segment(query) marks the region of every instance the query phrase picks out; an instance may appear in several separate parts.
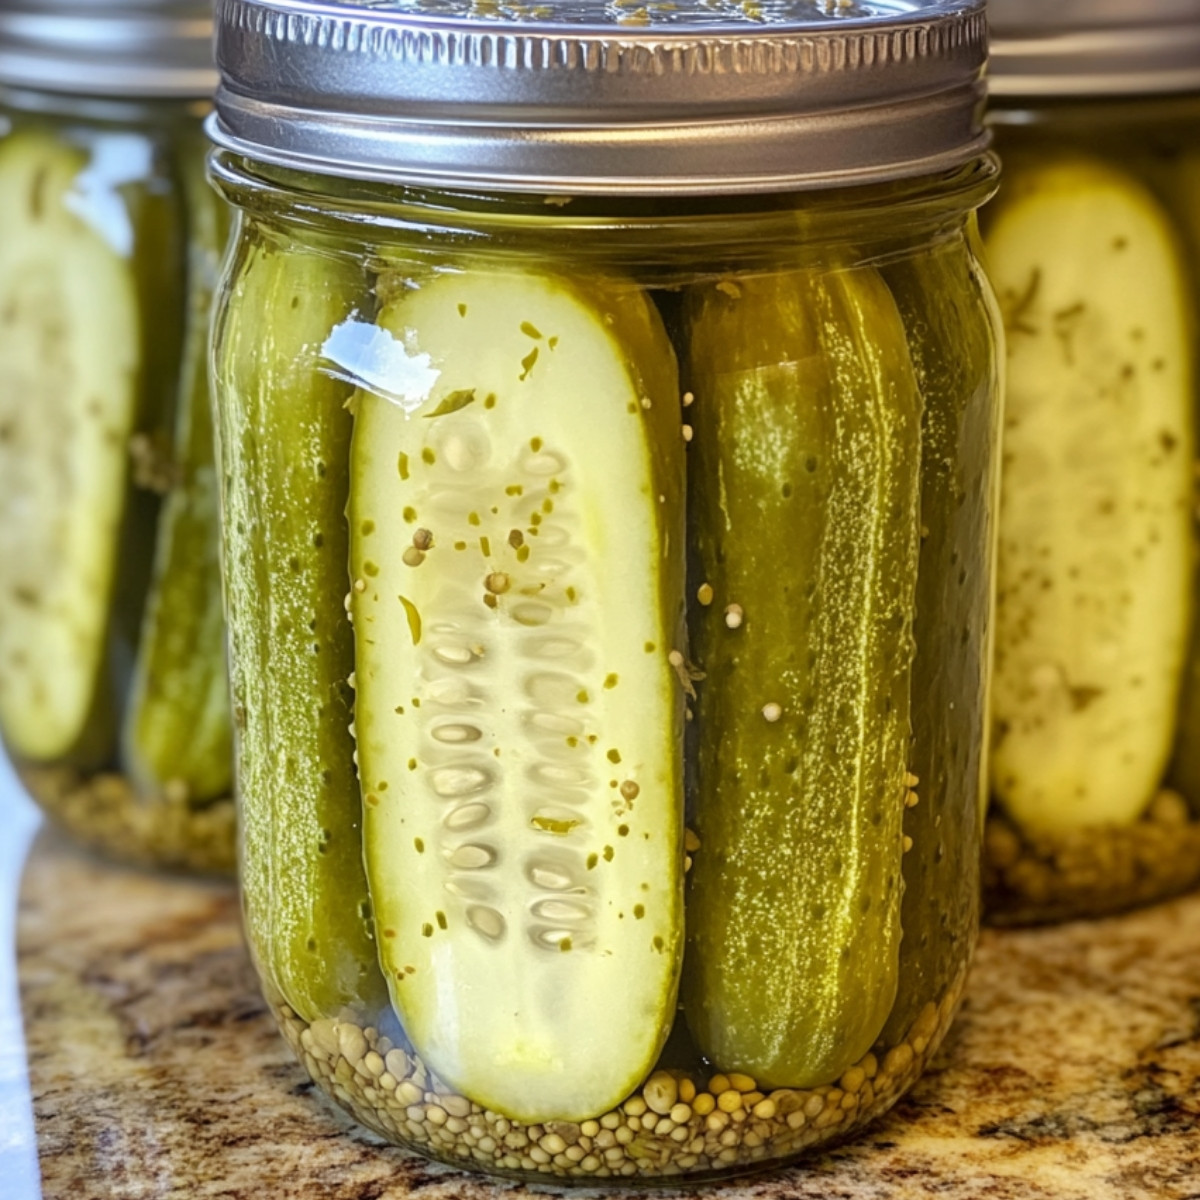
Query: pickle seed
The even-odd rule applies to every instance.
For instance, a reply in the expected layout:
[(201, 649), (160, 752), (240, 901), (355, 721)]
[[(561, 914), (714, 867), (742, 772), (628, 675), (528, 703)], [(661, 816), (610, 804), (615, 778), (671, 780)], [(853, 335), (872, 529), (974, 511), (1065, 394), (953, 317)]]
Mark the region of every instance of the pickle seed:
[(700, 585), (697, 590), (697, 600), (701, 605), (706, 607), (712, 604), (714, 596), (714, 591), (712, 587), (709, 583), (705, 582)]
[(648, 397), (642, 397), (640, 401), (641, 408), (644, 410), (649, 410), (652, 406), (652, 400)]
[(404, 564), (410, 567), (416, 567), (422, 564), (425, 559), (425, 553), (414, 545), (407, 548), (402, 555), (402, 560)]
[(509, 590), (511, 586), (511, 581), (509, 576), (503, 572), (493, 572), (486, 577), (485, 582), (485, 586), (488, 592), (497, 595), (503, 594)]
[(690, 391), (683, 392), (682, 401), (683, 408), (690, 407), (694, 402), (695, 398), (694, 393)]
[(682, 435), (685, 442), (691, 442), (693, 438), (693, 429), (691, 425), (685, 424), (682, 427)]
[(773, 723), (778, 721), (782, 714), (782, 708), (778, 703), (770, 702), (762, 707), (762, 715), (768, 722)]
[(427, 551), (433, 546), (433, 536), (430, 530), (423, 528), (418, 528), (414, 533), (412, 539), (412, 545), (417, 549), (421, 551)]
[(744, 610), (739, 604), (733, 603), (726, 607), (725, 612), (725, 623), (728, 628), (732, 630), (740, 628), (743, 622), (744, 616)]

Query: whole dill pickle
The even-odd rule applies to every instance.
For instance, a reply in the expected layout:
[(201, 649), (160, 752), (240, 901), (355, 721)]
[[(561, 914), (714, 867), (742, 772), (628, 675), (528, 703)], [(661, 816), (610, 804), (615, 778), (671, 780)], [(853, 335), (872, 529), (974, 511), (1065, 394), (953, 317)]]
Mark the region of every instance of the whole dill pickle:
[(980, 815), (985, 799), (986, 694), (997, 478), (993, 450), (999, 437), (997, 336), (994, 326), (981, 319), (983, 280), (967, 240), (946, 242), (882, 269), (903, 318), (922, 399), (921, 543), (914, 628), (912, 773), (916, 778), (903, 826), (913, 845), (904, 857), (900, 975), (904, 983), (883, 1035), (887, 1044), (901, 1043), (924, 1004), (944, 997), (969, 955), (978, 915)]
[(219, 565), (218, 481), (215, 465), (207, 364), (208, 321), (216, 275), (228, 230), (227, 210), (206, 182), (201, 147), (188, 145), (179, 163), (189, 227), (188, 293), (189, 303), (170, 486), (160, 513), (153, 585), (144, 616), (125, 732), (127, 756), (133, 778), (152, 789), (174, 780), (185, 785), (194, 804), (228, 795), (232, 782), (231, 728)]
[(921, 403), (901, 319), (887, 287), (874, 269), (796, 270), (696, 287), (688, 298), (688, 385), (695, 395), (690, 478), (694, 551), (703, 577), (691, 618), (694, 654), (708, 678), (699, 686), (696, 821), (700, 844), (689, 880), (683, 1007), (699, 1047), (720, 1069), (744, 1071), (766, 1086), (807, 1086), (829, 1082), (870, 1049), (893, 1005), (898, 983), (903, 806), (909, 749), (913, 611), (917, 574)]
[[(387, 1004), (378, 968), (362, 861), (361, 806), (353, 759), (351, 676), (354, 638), (343, 608), (348, 585), (347, 468), (352, 420), (345, 407), (353, 388), (321, 371), (319, 351), (333, 328), (348, 319), (368, 292), (363, 272), (351, 262), (292, 244), (285, 252), (252, 235), (241, 241), (232, 270), (232, 291), (218, 312), (216, 350), (220, 453), (227, 534), (224, 549), (242, 845), (242, 882), (248, 935), (264, 974), (305, 1021), (336, 1014), (344, 1004)], [(226, 319), (233, 305), (239, 320)]]

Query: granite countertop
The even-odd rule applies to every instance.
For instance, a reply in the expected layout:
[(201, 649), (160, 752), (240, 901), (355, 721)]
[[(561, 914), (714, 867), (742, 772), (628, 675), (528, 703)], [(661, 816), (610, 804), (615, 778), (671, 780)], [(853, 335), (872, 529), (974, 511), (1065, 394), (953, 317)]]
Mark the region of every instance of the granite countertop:
[[(0, 1023), (8, 1038), (0, 1070), (0, 1195), (6, 1200), (37, 1200), (36, 1184), (20, 1189), (21, 1130), (32, 1129), (44, 1200), (217, 1200), (392, 1200), (419, 1195), (434, 1200), (487, 1200), (561, 1193), (484, 1182), (388, 1148), (350, 1124), (317, 1096), (276, 1033), (260, 997), (239, 936), (237, 899), (230, 888), (119, 871), (90, 860), (44, 830), (33, 844), (21, 882), (15, 941), (29, 1076), (12, 1064), (20, 1022)], [(936, 1196), (946, 1200), (1195, 1200), (1200, 1197), (1200, 895), (1131, 916), (1046, 930), (984, 934), (963, 1014), (929, 1075), (863, 1139), (783, 1173), (716, 1187), (659, 1193), (725, 1200), (858, 1200)]]

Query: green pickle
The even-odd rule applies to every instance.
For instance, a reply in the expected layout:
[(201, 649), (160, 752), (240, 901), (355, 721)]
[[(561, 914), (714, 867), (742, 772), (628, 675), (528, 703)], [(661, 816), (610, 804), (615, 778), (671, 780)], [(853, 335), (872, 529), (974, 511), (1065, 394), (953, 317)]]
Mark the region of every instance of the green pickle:
[(1142, 183), (1105, 164), (1080, 158), (1014, 168), (991, 220), (987, 246), (1009, 336), (1004, 497), (994, 699), (993, 790), (1002, 806), (1025, 829), (1056, 831), (1137, 820), (1153, 798), (1169, 758), (1191, 614), (1193, 435), (1193, 362), (1186, 275), (1170, 218)]
[(199, 149), (181, 163), (190, 234), (189, 309), (175, 434), (174, 467), (177, 476), (162, 503), (152, 587), (140, 635), (125, 734), (126, 754), (134, 779), (153, 787), (159, 781), (176, 780), (195, 801), (205, 802), (228, 794), (232, 786), (232, 731), (224, 653), (224, 632), (219, 565), (219, 502), (207, 365), (208, 319), (219, 261), (228, 233), (226, 211), (205, 180)]
[[(530, 1120), (586, 1118), (623, 1099), (653, 1066), (673, 1020), (681, 944), (682, 865), (681, 692), (667, 657), (678, 639), (683, 583), (682, 445), (674, 355), (655, 309), (637, 289), (590, 281), (586, 289), (538, 272), (466, 271), (444, 275), (388, 304), (378, 320), (440, 365), (437, 383), (407, 400), (364, 393), (357, 398), (350, 495), (359, 764), (364, 794), (366, 861), (385, 971), (398, 1014), (418, 1053), (449, 1083), (501, 1113)], [(453, 1019), (442, 1008), (447, 988), (458, 997)]]
[(691, 479), (695, 549), (706, 599), (693, 614), (694, 653), (705, 675), (698, 701), (697, 860), (690, 879), (684, 1003), (691, 1029), (706, 1057), (773, 1086), (806, 1086), (834, 1078), (870, 1050), (892, 1007), (898, 987), (902, 842), (908, 753), (920, 469), (920, 399), (901, 318), (883, 279), (871, 268), (823, 271), (805, 269), (702, 286), (691, 299), (687, 330), (692, 351), (685, 378), (695, 397)]
[[(231, 653), (244, 869), (241, 878), (248, 931), (262, 968), (295, 1011), (308, 1021), (358, 1000), (378, 1003), (383, 997), (362, 862), (361, 822), (352, 733), (353, 636), (342, 609), (347, 586), (346, 476), (339, 466), (348, 454), (353, 422), (345, 407), (353, 387), (316, 369), (319, 350), (332, 327), (349, 317), (368, 296), (364, 273), (353, 264), (319, 251), (279, 251), (266, 241), (242, 247), (236, 291), (216, 318), (227, 322), (216, 371), (234, 431), (220, 443), (227, 523), (241, 534), (225, 561), (226, 594), (231, 620)], [(271, 605), (268, 620), (253, 619), (266, 597)], [(237, 324), (227, 321), (230, 303), (245, 316)]]
[[(999, 442), (995, 396), (999, 369), (994, 329), (975, 318), (976, 309), (993, 305), (968, 242), (950, 240), (925, 253), (882, 267), (903, 319), (922, 400), (921, 546), (915, 604), (911, 770), (904, 822), (906, 845), (899, 973), (907, 985), (884, 1027), (884, 1041), (897, 1042), (918, 1016), (924, 998), (958, 991), (978, 920), (979, 878), (977, 858), (953, 854), (953, 846), (977, 846), (987, 788), (983, 762), (987, 731), (987, 663), (992, 599), (990, 573), (975, 566), (980, 547), (992, 545), (998, 481), (991, 448)], [(962, 802), (975, 793), (978, 804)]]
[(138, 417), (139, 323), (137, 284), (125, 258), (66, 204), (75, 179), (87, 164), (87, 154), (36, 129), (10, 136), (0, 144), (0, 211), (9, 234), (0, 240), (0, 619), (0, 725), (12, 754), (32, 761), (94, 754), (97, 696), (107, 684), (108, 611), (116, 585), (116, 548), (125, 511), (125, 449)]
[(231, 872), (234, 861), (231, 739), (218, 559), (219, 513), (207, 371), (208, 314), (227, 227), (225, 211), (203, 179), (204, 148), (193, 117), (182, 112), (133, 128), (16, 115), (0, 146), (0, 204), (8, 233), (0, 250), (0, 376), (0, 736), (36, 801), (72, 835), (114, 857), (169, 868)]
[(1195, 430), (1200, 360), (1195, 304), (1200, 277), (1200, 232), (1189, 187), (1195, 150), (1186, 151), (1178, 113), (1148, 101), (1068, 146), (1036, 129), (1013, 140), (1004, 189), (985, 217), (986, 247), (1007, 330), (1008, 368), (993, 711), (991, 787), (984, 874), (987, 911), (998, 922), (1051, 920), (1118, 910), (1179, 892), (1200, 879), (1200, 644), (1195, 601), (1197, 581)]

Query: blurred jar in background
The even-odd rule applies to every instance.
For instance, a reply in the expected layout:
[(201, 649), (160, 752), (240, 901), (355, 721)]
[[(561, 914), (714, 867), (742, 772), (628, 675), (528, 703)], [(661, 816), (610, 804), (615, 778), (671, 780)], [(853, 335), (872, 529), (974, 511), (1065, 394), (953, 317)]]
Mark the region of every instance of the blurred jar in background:
[(205, 183), (202, 120), (213, 84), (210, 11), (195, 0), (27, 0), (0, 10), (0, 535), (0, 736), (25, 784), (50, 817), (83, 842), (117, 858), (168, 868), (229, 871), (234, 863), (230, 730), (217, 552), (217, 500), (206, 367), (208, 310), (225, 231), (224, 209)]
[(985, 241), (1008, 340), (991, 775), (992, 806), (986, 830), (985, 904), (994, 922), (1030, 922), (1114, 911), (1177, 893), (1200, 880), (1200, 629), (1197, 622), (1196, 523), (1197, 316), (1200, 272), (1200, 0), (1116, 0), (1108, 4), (992, 0), (992, 121), (1005, 169), (999, 198), (984, 214)]

